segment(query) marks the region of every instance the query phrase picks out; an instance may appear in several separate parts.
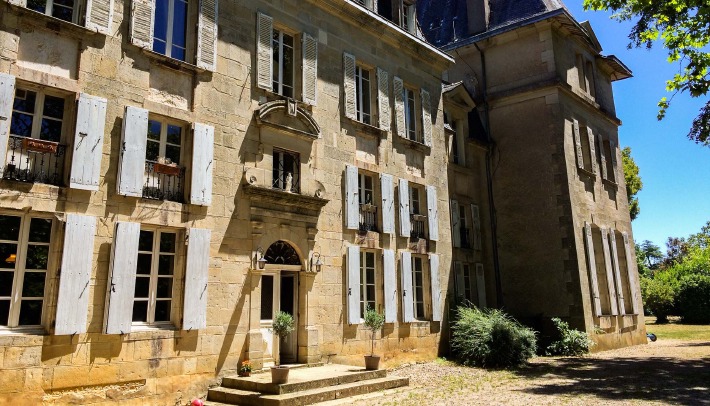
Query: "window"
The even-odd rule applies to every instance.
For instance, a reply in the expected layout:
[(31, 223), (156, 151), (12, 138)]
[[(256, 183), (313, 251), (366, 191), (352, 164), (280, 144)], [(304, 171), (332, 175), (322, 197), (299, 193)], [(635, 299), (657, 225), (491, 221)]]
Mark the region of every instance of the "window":
[(463, 264), (463, 279), (464, 285), (463, 287), (464, 299), (471, 303), (476, 303), (475, 292), (475, 280), (472, 274), (472, 271), (469, 264)]
[(468, 210), (467, 206), (463, 204), (459, 206), (459, 215), (460, 227), (459, 229), (461, 241), (461, 248), (471, 248), (471, 242), (469, 225), (469, 221), (467, 217)]
[(264, 321), (265, 320), (273, 320), (274, 298), (274, 283), (275, 275), (261, 275), (261, 302), (260, 319)]
[(188, 2), (185, 0), (155, 0), (155, 15), (153, 41), (153, 51), (181, 61), (186, 61), (187, 39), (187, 30)]
[(143, 193), (143, 197), (161, 200), (183, 202), (184, 176), (184, 169), (181, 165), (182, 157), (184, 126), (178, 123), (156, 118), (148, 120), (148, 127), (146, 147), (146, 160)]
[(407, 2), (403, 0), (402, 4), (401, 21), (400, 26), (406, 31), (412, 34), (416, 34), (416, 14), (415, 5)]
[(361, 173), (359, 175), (358, 189), (359, 195), (359, 202), (362, 206), (362, 204), (373, 204), (374, 200), (373, 189), (373, 180), (372, 176)]
[(356, 97), (357, 119), (359, 121), (367, 124), (371, 124), (371, 84), (370, 79), (371, 75), (369, 70), (360, 66), (356, 66)]
[(45, 286), (50, 257), (50, 243), (52, 235), (52, 219), (24, 216), (0, 215), (0, 327), (39, 326), (42, 322), (42, 312), (45, 294)]
[(181, 125), (155, 119), (151, 119), (148, 126), (146, 160), (156, 162), (162, 161), (168, 164), (172, 163), (176, 164), (180, 164), (181, 160), (181, 155), (182, 137), (183, 129)]
[(419, 215), (420, 213), (420, 190), (419, 188), (415, 186), (411, 186), (410, 189), (410, 208), (411, 214), (414, 214)]
[(358, 177), (358, 194), (360, 214), (359, 223), (359, 230), (363, 232), (368, 231), (377, 231), (377, 207), (372, 203), (375, 201), (374, 194), (374, 184), (373, 177), (359, 172)]
[(140, 229), (135, 291), (132, 318), (132, 322), (151, 324), (171, 322), (173, 294), (173, 286), (176, 264), (177, 233), (170, 231)]
[(11, 127), (11, 134), (23, 137), (28, 137), (57, 143), (61, 140), (65, 110), (65, 98), (41, 92), (18, 88), (16, 91), (14, 100)]
[(415, 93), (412, 89), (404, 87), (405, 113), (405, 125), (407, 138), (413, 141), (420, 141), (418, 137), (417, 131), (416, 120), (417, 115), (416, 112), (416, 98)]
[(27, 8), (68, 22), (76, 23), (76, 11), (78, 3), (73, 0), (27, 0)]
[(374, 252), (362, 251), (360, 261), (360, 282), (361, 286), (360, 307), (361, 317), (364, 317), (366, 309), (376, 310), (375, 278), (375, 272), (376, 268), (375, 261), (375, 256)]
[(273, 56), (273, 92), (286, 97), (294, 98), (294, 37), (274, 28), (272, 36)]
[(274, 148), (273, 157), (273, 180), (272, 185), (274, 188), (283, 190), (288, 192), (299, 193), (300, 191), (300, 160), (298, 154)]
[(414, 298), (414, 317), (421, 320), (426, 318), (425, 312), (424, 295), (424, 282), (423, 261), (421, 257), (413, 256), (412, 259), (412, 275)]

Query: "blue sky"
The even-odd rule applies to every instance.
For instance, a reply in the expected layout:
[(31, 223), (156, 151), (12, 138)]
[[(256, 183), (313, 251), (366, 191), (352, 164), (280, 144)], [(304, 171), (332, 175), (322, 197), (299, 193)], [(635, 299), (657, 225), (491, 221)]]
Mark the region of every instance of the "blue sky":
[(614, 90), (617, 115), (623, 122), (619, 135), (621, 146), (631, 146), (633, 157), (639, 167), (644, 187), (638, 195), (641, 211), (640, 216), (632, 223), (634, 238), (637, 242), (650, 240), (659, 245), (665, 253), (665, 242), (668, 236), (684, 237), (697, 232), (710, 218), (710, 148), (697, 145), (686, 137), (692, 121), (707, 98), (693, 99), (686, 94), (680, 94), (675, 97), (665, 119), (660, 122), (656, 119), (658, 110), (657, 103), (663, 97), (671, 97), (665, 90), (665, 82), (678, 71), (678, 65), (667, 63), (667, 52), (657, 43), (651, 51), (644, 49), (627, 49), (629, 32), (632, 24), (610, 19), (609, 13), (583, 11), (582, 0), (568, 0), (564, 3), (579, 22), (589, 20), (603, 48), (603, 54), (616, 54), (633, 72), (635, 77), (614, 83)]

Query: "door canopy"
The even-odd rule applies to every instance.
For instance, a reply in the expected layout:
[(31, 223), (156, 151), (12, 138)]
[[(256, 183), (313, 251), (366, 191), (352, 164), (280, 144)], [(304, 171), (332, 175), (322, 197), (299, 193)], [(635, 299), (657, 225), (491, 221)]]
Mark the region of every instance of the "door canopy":
[(282, 240), (279, 240), (270, 245), (264, 256), (268, 264), (287, 265), (302, 265), (298, 254), (294, 247), (287, 242)]

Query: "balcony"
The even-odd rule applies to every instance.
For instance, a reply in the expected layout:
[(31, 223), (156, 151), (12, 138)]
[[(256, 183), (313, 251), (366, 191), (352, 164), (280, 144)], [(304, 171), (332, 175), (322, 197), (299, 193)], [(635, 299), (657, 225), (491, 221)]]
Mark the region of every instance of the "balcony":
[(66, 146), (58, 143), (25, 137), (10, 135), (3, 179), (34, 183), (41, 183), (61, 186), (63, 182), (64, 158), (66, 150)]
[(158, 200), (165, 200), (184, 203), (184, 190), (185, 168), (177, 165), (167, 164), (151, 161), (146, 161), (145, 166), (145, 182), (142, 194), (143, 198)]
[(415, 239), (427, 239), (426, 232), (426, 220), (427, 220), (426, 216), (418, 214), (411, 214), (411, 228), (410, 239), (414, 240)]
[(374, 232), (378, 232), (377, 225), (377, 206), (370, 204), (360, 204), (359, 211), (359, 232), (364, 233), (370, 231)]

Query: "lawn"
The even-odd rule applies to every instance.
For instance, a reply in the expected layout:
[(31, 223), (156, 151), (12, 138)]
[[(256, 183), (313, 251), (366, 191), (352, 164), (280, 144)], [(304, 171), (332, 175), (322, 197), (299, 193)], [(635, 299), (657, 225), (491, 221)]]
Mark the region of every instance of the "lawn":
[(655, 321), (656, 321), (655, 317), (646, 317), (646, 329), (648, 333), (653, 333), (660, 339), (696, 340), (710, 340), (710, 325), (697, 325), (681, 324), (678, 318), (670, 317), (670, 322), (667, 324), (656, 324)]

